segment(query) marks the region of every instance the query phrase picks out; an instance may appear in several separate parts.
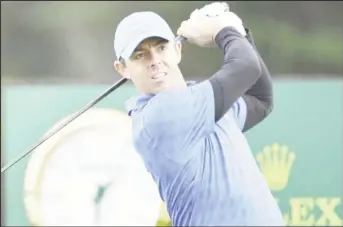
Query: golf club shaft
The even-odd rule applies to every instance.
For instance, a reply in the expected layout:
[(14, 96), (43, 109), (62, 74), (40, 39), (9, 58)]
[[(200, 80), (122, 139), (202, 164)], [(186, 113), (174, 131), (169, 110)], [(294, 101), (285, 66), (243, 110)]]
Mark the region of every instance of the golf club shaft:
[(63, 128), (73, 121), (89, 109), (95, 105), (100, 101), (122, 85), (128, 80), (126, 78), (122, 78), (105, 91), (94, 100), (89, 103), (84, 107), (76, 113), (69, 118), (66, 122), (57, 128), (57, 129), (45, 136), (32, 147), (32, 148), (18, 156), (17, 158), (1, 168), (1, 173), (5, 172), (7, 170), (12, 166), (22, 159), (47, 140), (58, 132)]
[[(1, 174), (25, 157), (39, 146), (58, 132), (74, 120), (96, 104), (115, 90), (125, 83), (127, 80), (126, 78), (122, 78), (105, 91), (99, 96), (94, 100), (89, 103), (84, 107), (76, 113), (69, 118), (65, 123), (60, 126), (54, 131), (45, 136), (32, 147), (32, 148), (18, 156), (17, 158), (10, 162), (8, 164), (1, 168)], [(181, 36), (177, 36), (175, 40), (181, 42), (185, 40), (185, 38)]]

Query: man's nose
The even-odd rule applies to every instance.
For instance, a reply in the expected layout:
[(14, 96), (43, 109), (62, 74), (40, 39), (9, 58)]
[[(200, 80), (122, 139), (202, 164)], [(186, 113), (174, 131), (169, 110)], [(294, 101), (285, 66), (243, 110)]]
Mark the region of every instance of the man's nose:
[(154, 52), (151, 52), (150, 57), (150, 65), (151, 67), (155, 67), (161, 64), (161, 57), (158, 53)]

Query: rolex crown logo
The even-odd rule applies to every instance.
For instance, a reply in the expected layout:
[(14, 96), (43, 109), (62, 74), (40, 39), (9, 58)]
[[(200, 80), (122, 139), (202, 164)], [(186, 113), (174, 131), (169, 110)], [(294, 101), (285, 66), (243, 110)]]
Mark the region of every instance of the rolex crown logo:
[(291, 168), (293, 163), (295, 159), (295, 154), (292, 152), (290, 152), (287, 146), (283, 145), (282, 146), (277, 143), (272, 144), (274, 145), (269, 146), (265, 146), (262, 151), (257, 154), (256, 158), (260, 166), (261, 170), (265, 177), (271, 190), (275, 191), (279, 191), (285, 188), (288, 182), (289, 177)]

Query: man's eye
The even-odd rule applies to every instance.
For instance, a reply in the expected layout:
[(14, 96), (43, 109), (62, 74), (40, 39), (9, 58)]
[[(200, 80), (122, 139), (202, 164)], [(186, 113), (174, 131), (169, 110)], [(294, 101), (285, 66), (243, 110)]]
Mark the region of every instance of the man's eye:
[(165, 50), (167, 48), (166, 45), (161, 45), (157, 48), (160, 48), (158, 49), (162, 51)]
[(135, 55), (134, 58), (135, 59), (137, 60), (143, 57), (143, 54), (141, 53), (139, 53)]

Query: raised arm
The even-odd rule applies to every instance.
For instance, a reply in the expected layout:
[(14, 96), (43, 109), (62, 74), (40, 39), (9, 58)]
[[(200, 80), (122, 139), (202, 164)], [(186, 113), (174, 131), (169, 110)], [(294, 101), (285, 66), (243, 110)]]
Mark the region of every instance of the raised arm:
[(260, 55), (258, 54), (256, 46), (255, 46), (252, 34), (250, 30), (246, 29), (247, 36), (246, 37), (250, 43), (254, 48), (259, 58), (259, 62), (261, 69), (261, 76), (258, 80), (245, 94), (243, 98), (246, 104), (246, 119), (243, 128), (243, 132), (247, 131), (265, 119), (269, 115), (273, 108), (273, 90), (271, 77), (268, 69)]
[(226, 27), (218, 33), (215, 39), (218, 46), (224, 53), (224, 63), (220, 70), (209, 79), (213, 87), (215, 103), (215, 120), (218, 121), (223, 117), (238, 99), (244, 95), (259, 79), (261, 76), (261, 70), (257, 54), (251, 45), (244, 36), (243, 36), (234, 28), (230, 27)]

